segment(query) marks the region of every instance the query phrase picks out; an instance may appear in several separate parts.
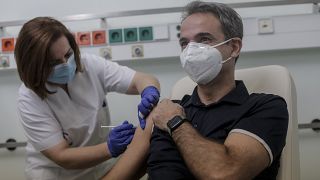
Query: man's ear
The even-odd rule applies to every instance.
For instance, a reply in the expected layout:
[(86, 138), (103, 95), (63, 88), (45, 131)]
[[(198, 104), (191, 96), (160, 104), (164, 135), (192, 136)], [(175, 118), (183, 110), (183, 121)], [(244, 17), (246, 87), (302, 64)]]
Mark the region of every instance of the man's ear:
[(234, 58), (239, 56), (242, 46), (242, 40), (240, 38), (236, 37), (237, 38), (233, 38), (231, 42), (232, 51), (231, 56), (234, 57)]

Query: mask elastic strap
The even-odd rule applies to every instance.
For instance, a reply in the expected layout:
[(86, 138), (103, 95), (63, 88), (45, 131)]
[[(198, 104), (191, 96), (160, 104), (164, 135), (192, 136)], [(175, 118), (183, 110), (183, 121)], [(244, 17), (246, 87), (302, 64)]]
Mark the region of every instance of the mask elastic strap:
[(232, 56), (231, 56), (225, 60), (224, 59), (221, 63), (223, 64), (227, 62), (231, 59), (232, 59)]
[[(232, 40), (234, 38), (231, 38), (225, 41), (220, 43), (213, 46), (211, 47), (216, 47), (226, 43)], [(232, 56), (231, 56), (225, 60), (224, 59), (221, 63), (223, 64), (227, 62), (231, 59), (232, 59)]]
[(234, 38), (231, 38), (227, 40), (212, 46), (210, 46), (214, 48), (224, 44), (232, 40)]

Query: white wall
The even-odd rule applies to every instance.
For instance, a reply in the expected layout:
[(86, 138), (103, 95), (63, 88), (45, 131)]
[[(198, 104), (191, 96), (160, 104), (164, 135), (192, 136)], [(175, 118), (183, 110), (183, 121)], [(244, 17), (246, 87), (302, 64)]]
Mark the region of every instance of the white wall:
[[(287, 67), (291, 72), (297, 87), (298, 99), (298, 115), (299, 123), (308, 123), (315, 118), (320, 118), (319, 103), (320, 81), (316, 78), (320, 76), (320, 61), (319, 63), (320, 53), (319, 48), (314, 49), (305, 49), (248, 53), (243, 54), (238, 61), (237, 68), (243, 68), (271, 64), (279, 64)], [(59, 0), (48, 0), (44, 1), (32, 0), (14, 0), (8, 1), (0, 0), (0, 22), (4, 21), (24, 19), (29, 19), (36, 16), (47, 16), (62, 17), (68, 15), (87, 13), (100, 13), (165, 7), (182, 6), (191, 0), (163, 0), (159, 1), (141, 0), (132, 1), (128, 0), (108, 1), (97, 0), (85, 1), (71, 0), (67, 1)], [(15, 137), (18, 141), (24, 141), (25, 139), (16, 114), (16, 100), (18, 87), (20, 83), (16, 71), (0, 71), (0, 143), (4, 142), (7, 138)], [(120, 62), (120, 64), (129, 66), (137, 70), (153, 74), (159, 78), (162, 88), (162, 97), (170, 97), (170, 89), (174, 82), (185, 75), (179, 63), (178, 57), (174, 58), (146, 61), (142, 60), (138, 61), (132, 61)], [(300, 130), (301, 172), (301, 179), (318, 180), (320, 176), (320, 172), (316, 168), (320, 166), (320, 159), (317, 153), (320, 147), (319, 140), (320, 133), (315, 133), (310, 130)], [(122, 95), (112, 93), (107, 96), (109, 103), (112, 119), (119, 123), (126, 119), (137, 124), (136, 111), (136, 106), (139, 102), (139, 97)], [(23, 162), (24, 150), (20, 149), (14, 152), (9, 152), (4, 149), (0, 149), (0, 173), (3, 179), (23, 179)], [(304, 5), (302, 6), (290, 6), (290, 8), (249, 8), (237, 10), (243, 17), (258, 16), (268, 16), (277, 14), (298, 13), (310, 12), (310, 5)], [(173, 19), (165, 16), (161, 21), (179, 21), (179, 16), (175, 15)], [(97, 22), (88, 22), (90, 24), (89, 28), (98, 28)], [(84, 28), (88, 28), (87, 21), (79, 24)], [(147, 21), (154, 22), (154, 18), (148, 18)], [(145, 21), (145, 20), (138, 19), (130, 22)], [(239, 1), (219, 1), (222, 2), (241, 2)], [(118, 23), (111, 20), (112, 23), (117, 24)]]
[[(137, 0), (133, 1), (127, 0), (108, 1), (104, 0), (96, 0), (86, 1), (70, 0), (66, 1), (60, 0), (45, 0), (41, 1), (37, 0), (12, 0), (8, 1), (2, 0), (0, 2), (1, 7), (0, 18), (0, 22), (7, 21), (15, 20), (28, 19), (37, 16), (47, 16), (62, 17), (70, 15), (79, 14), (86, 14), (112, 12), (131, 10), (148, 9), (158, 8), (173, 7), (179, 7), (183, 6), (188, 2), (193, 0), (163, 0), (159, 1), (153, 0), (154, 1), (146, 0)], [(261, 12), (261, 8), (255, 11), (247, 12), (246, 13), (247, 9), (242, 10), (241, 13), (244, 16), (250, 15), (252, 12), (254, 13), (266, 15), (285, 14), (289, 12), (295, 12), (293, 13), (309, 11), (303, 6), (294, 6), (294, 8), (287, 8), (284, 12), (282, 7), (280, 11), (278, 10), (271, 12)], [(228, 3), (249, 2), (258, 2), (264, 0), (217, 0), (216, 2)], [(262, 9), (265, 11), (265, 7)]]

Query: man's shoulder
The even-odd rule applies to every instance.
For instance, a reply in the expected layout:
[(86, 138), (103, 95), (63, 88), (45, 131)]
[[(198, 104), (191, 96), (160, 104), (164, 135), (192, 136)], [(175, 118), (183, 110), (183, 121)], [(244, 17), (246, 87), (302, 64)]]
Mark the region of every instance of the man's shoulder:
[(257, 103), (261, 103), (265, 104), (263, 103), (274, 102), (278, 102), (280, 104), (284, 104), (282, 103), (286, 104), (286, 102), (284, 98), (278, 95), (273, 94), (261, 93), (254, 93), (250, 94), (250, 95), (248, 99), (249, 101), (253, 101)]

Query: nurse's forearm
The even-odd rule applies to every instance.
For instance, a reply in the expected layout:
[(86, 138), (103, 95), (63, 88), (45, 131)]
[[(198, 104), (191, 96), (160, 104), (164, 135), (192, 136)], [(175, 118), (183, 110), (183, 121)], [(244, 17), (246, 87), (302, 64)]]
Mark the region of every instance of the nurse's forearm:
[(139, 94), (148, 86), (155, 86), (160, 92), (160, 85), (158, 79), (151, 75), (152, 74), (147, 74), (139, 72), (136, 72), (132, 81), (126, 93), (129, 94)]
[(111, 156), (107, 148), (107, 144), (105, 143), (93, 146), (70, 148), (66, 142), (65, 141), (47, 150), (41, 152), (44, 154), (44, 155), (59, 165), (66, 169), (82, 169), (92, 167), (102, 162), (111, 158)]

